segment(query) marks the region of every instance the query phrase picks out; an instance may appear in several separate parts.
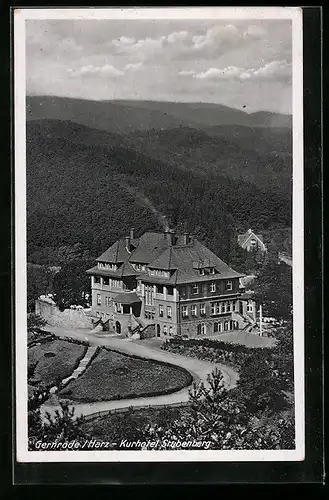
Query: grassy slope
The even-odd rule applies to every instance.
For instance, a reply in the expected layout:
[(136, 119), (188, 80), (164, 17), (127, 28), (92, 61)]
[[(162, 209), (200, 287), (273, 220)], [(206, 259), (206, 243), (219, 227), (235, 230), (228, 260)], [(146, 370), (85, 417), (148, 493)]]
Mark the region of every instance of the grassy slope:
[[(56, 385), (58, 377), (65, 378), (69, 376), (74, 370), (85, 353), (87, 348), (85, 346), (59, 340), (54, 341), (45, 343), (28, 349), (28, 365), (30, 366), (37, 362), (38, 363), (35, 370), (33, 378), (48, 386)], [(45, 353), (54, 353), (55, 357), (45, 357)]]
[(71, 400), (83, 402), (90, 402), (123, 398), (131, 398), (143, 395), (153, 395), (162, 393), (173, 392), (191, 384), (191, 377), (189, 373), (172, 366), (162, 364), (147, 360), (135, 358), (109, 351), (103, 349), (94, 359), (91, 364), (83, 374), (77, 379), (71, 382), (58, 393), (63, 397), (67, 396)]

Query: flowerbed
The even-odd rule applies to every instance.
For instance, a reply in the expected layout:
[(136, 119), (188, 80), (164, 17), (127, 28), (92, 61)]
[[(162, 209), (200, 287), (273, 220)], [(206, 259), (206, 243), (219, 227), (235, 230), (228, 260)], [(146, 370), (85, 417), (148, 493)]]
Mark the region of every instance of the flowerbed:
[(54, 341), (42, 343), (29, 348), (28, 353), (29, 384), (36, 386), (40, 383), (47, 387), (50, 387), (58, 383), (58, 378), (63, 379), (69, 376), (77, 367), (80, 361), (86, 353), (87, 347), (83, 345), (69, 342), (62, 340), (52, 340)]
[(191, 374), (182, 368), (159, 362), (122, 354), (102, 348), (85, 372), (75, 380), (68, 383), (66, 387), (59, 391), (59, 396), (75, 401), (86, 402), (135, 398), (145, 396), (153, 396), (175, 392), (191, 384), (193, 380)]

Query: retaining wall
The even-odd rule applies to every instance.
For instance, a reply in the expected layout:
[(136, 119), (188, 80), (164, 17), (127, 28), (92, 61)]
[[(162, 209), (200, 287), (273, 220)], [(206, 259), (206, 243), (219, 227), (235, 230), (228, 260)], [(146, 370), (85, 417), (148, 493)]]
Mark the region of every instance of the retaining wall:
[(89, 314), (91, 310), (79, 309), (65, 309), (64, 311), (60, 311), (56, 304), (50, 298), (38, 298), (35, 303), (35, 312), (46, 320), (49, 325), (67, 328), (93, 328), (92, 318)]

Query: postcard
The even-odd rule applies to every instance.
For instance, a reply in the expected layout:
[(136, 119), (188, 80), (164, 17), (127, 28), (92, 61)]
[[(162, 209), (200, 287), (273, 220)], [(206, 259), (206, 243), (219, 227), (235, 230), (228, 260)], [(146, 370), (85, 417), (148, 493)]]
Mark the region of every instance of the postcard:
[(18, 462), (201, 462), (302, 461), (304, 457), (304, 298), (302, 9), (293, 7), (233, 8), (144, 8), (72, 9), (25, 8), (14, 10), (15, 232), (15, 278), (16, 458)]

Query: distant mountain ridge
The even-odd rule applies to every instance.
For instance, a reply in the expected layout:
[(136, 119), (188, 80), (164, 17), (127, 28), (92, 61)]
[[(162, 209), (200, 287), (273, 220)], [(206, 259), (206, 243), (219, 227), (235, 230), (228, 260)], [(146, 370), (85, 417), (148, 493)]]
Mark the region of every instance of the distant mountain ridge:
[(190, 103), (147, 101), (98, 101), (52, 96), (26, 96), (26, 120), (38, 120), (43, 119), (68, 120), (89, 127), (115, 133), (128, 133), (140, 131), (173, 129), (181, 127), (191, 127), (200, 129), (206, 127), (224, 125), (235, 125), (249, 127), (277, 127), (292, 128), (292, 115), (283, 115), (264, 111), (250, 114), (223, 105), (207, 103)]

